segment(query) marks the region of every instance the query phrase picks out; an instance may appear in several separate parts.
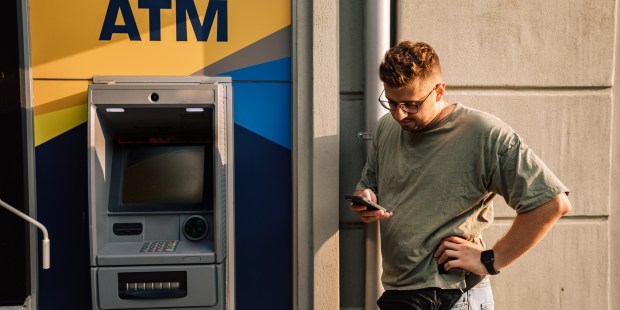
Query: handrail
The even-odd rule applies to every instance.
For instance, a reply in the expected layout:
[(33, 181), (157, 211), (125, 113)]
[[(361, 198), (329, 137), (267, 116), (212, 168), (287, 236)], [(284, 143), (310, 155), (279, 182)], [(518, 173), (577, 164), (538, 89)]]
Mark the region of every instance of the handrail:
[(48, 234), (46, 227), (39, 222), (8, 204), (0, 199), (0, 205), (15, 214), (39, 228), (43, 232), (42, 249), (42, 269), (50, 269), (50, 242)]

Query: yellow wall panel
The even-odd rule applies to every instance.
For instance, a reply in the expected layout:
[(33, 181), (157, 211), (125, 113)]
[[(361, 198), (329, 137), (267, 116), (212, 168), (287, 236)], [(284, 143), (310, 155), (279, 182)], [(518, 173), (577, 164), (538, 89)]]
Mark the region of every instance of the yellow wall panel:
[(77, 106), (68, 108), (53, 112), (40, 115), (35, 115), (34, 119), (35, 127), (35, 146), (42, 144), (83, 123), (87, 121), (87, 104)]
[(88, 81), (46, 80), (34, 80), (33, 86), (34, 98), (34, 113), (35, 147), (83, 123), (87, 121), (87, 91)]
[[(217, 42), (217, 20), (220, 16), (215, 16), (207, 41), (197, 41), (192, 27), (187, 18), (187, 41), (177, 41), (176, 8), (177, 0), (171, 0), (171, 8), (159, 10), (161, 18), (161, 41), (151, 41), (149, 29), (150, 20), (149, 9), (138, 7), (138, 0), (128, 0), (140, 34), (140, 41), (130, 40), (128, 35), (123, 33), (114, 33), (110, 40), (99, 40), (108, 7), (112, 0), (65, 0), (61, 2), (45, 0), (31, 0), (30, 4), (33, 78), (38, 79), (44, 78), (69, 79), (89, 79), (96, 75), (189, 75), (257, 41), (278, 30), (290, 25), (291, 0), (232, 0), (226, 2), (228, 15), (228, 41)], [(193, 0), (201, 22), (204, 23), (205, 13), (210, 0)], [(117, 10), (116, 25), (124, 25), (125, 21), (121, 17), (121, 13)]]

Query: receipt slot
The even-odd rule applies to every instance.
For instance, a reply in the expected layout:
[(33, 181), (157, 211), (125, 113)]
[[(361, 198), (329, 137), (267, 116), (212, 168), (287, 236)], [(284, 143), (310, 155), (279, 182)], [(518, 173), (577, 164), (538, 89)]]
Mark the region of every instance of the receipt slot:
[(89, 194), (92, 292), (94, 309), (204, 309), (223, 310), (229, 308), (227, 302), (232, 296), (232, 244), (233, 168), (232, 91), (230, 79), (200, 76), (184, 77), (95, 77), (88, 89), (88, 134)]

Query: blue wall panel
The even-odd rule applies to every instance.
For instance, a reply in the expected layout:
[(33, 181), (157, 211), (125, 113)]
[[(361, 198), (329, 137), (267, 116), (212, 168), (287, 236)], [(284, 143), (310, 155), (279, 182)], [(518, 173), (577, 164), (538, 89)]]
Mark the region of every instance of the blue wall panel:
[(37, 176), (36, 182), (37, 192), (37, 218), (48, 227), (50, 241), (51, 269), (39, 271), (39, 310), (75, 309), (91, 309), (91, 301), (89, 251), (89, 240), (87, 170), (87, 143), (86, 124), (83, 124), (37, 147), (35, 153)]
[(291, 151), (244, 128), (237, 125), (235, 129), (235, 178), (236, 272), (236, 301), (238, 310), (252, 310), (256, 309), (275, 310), (289, 310), (292, 306), (292, 247), (291, 176)]
[(272, 309), (287, 310), (292, 308), (292, 256), (293, 252), (292, 219), (291, 112), (290, 56), (289, 57), (222, 74), (233, 78), (235, 136), (235, 211), (236, 283), (236, 305), (238, 310)]

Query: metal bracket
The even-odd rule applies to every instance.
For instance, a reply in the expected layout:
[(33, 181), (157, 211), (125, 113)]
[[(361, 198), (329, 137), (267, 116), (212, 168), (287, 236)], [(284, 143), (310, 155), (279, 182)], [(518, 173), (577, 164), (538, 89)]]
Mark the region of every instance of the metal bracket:
[(357, 138), (363, 140), (371, 140), (372, 138), (372, 133), (368, 132), (358, 132), (357, 134)]

